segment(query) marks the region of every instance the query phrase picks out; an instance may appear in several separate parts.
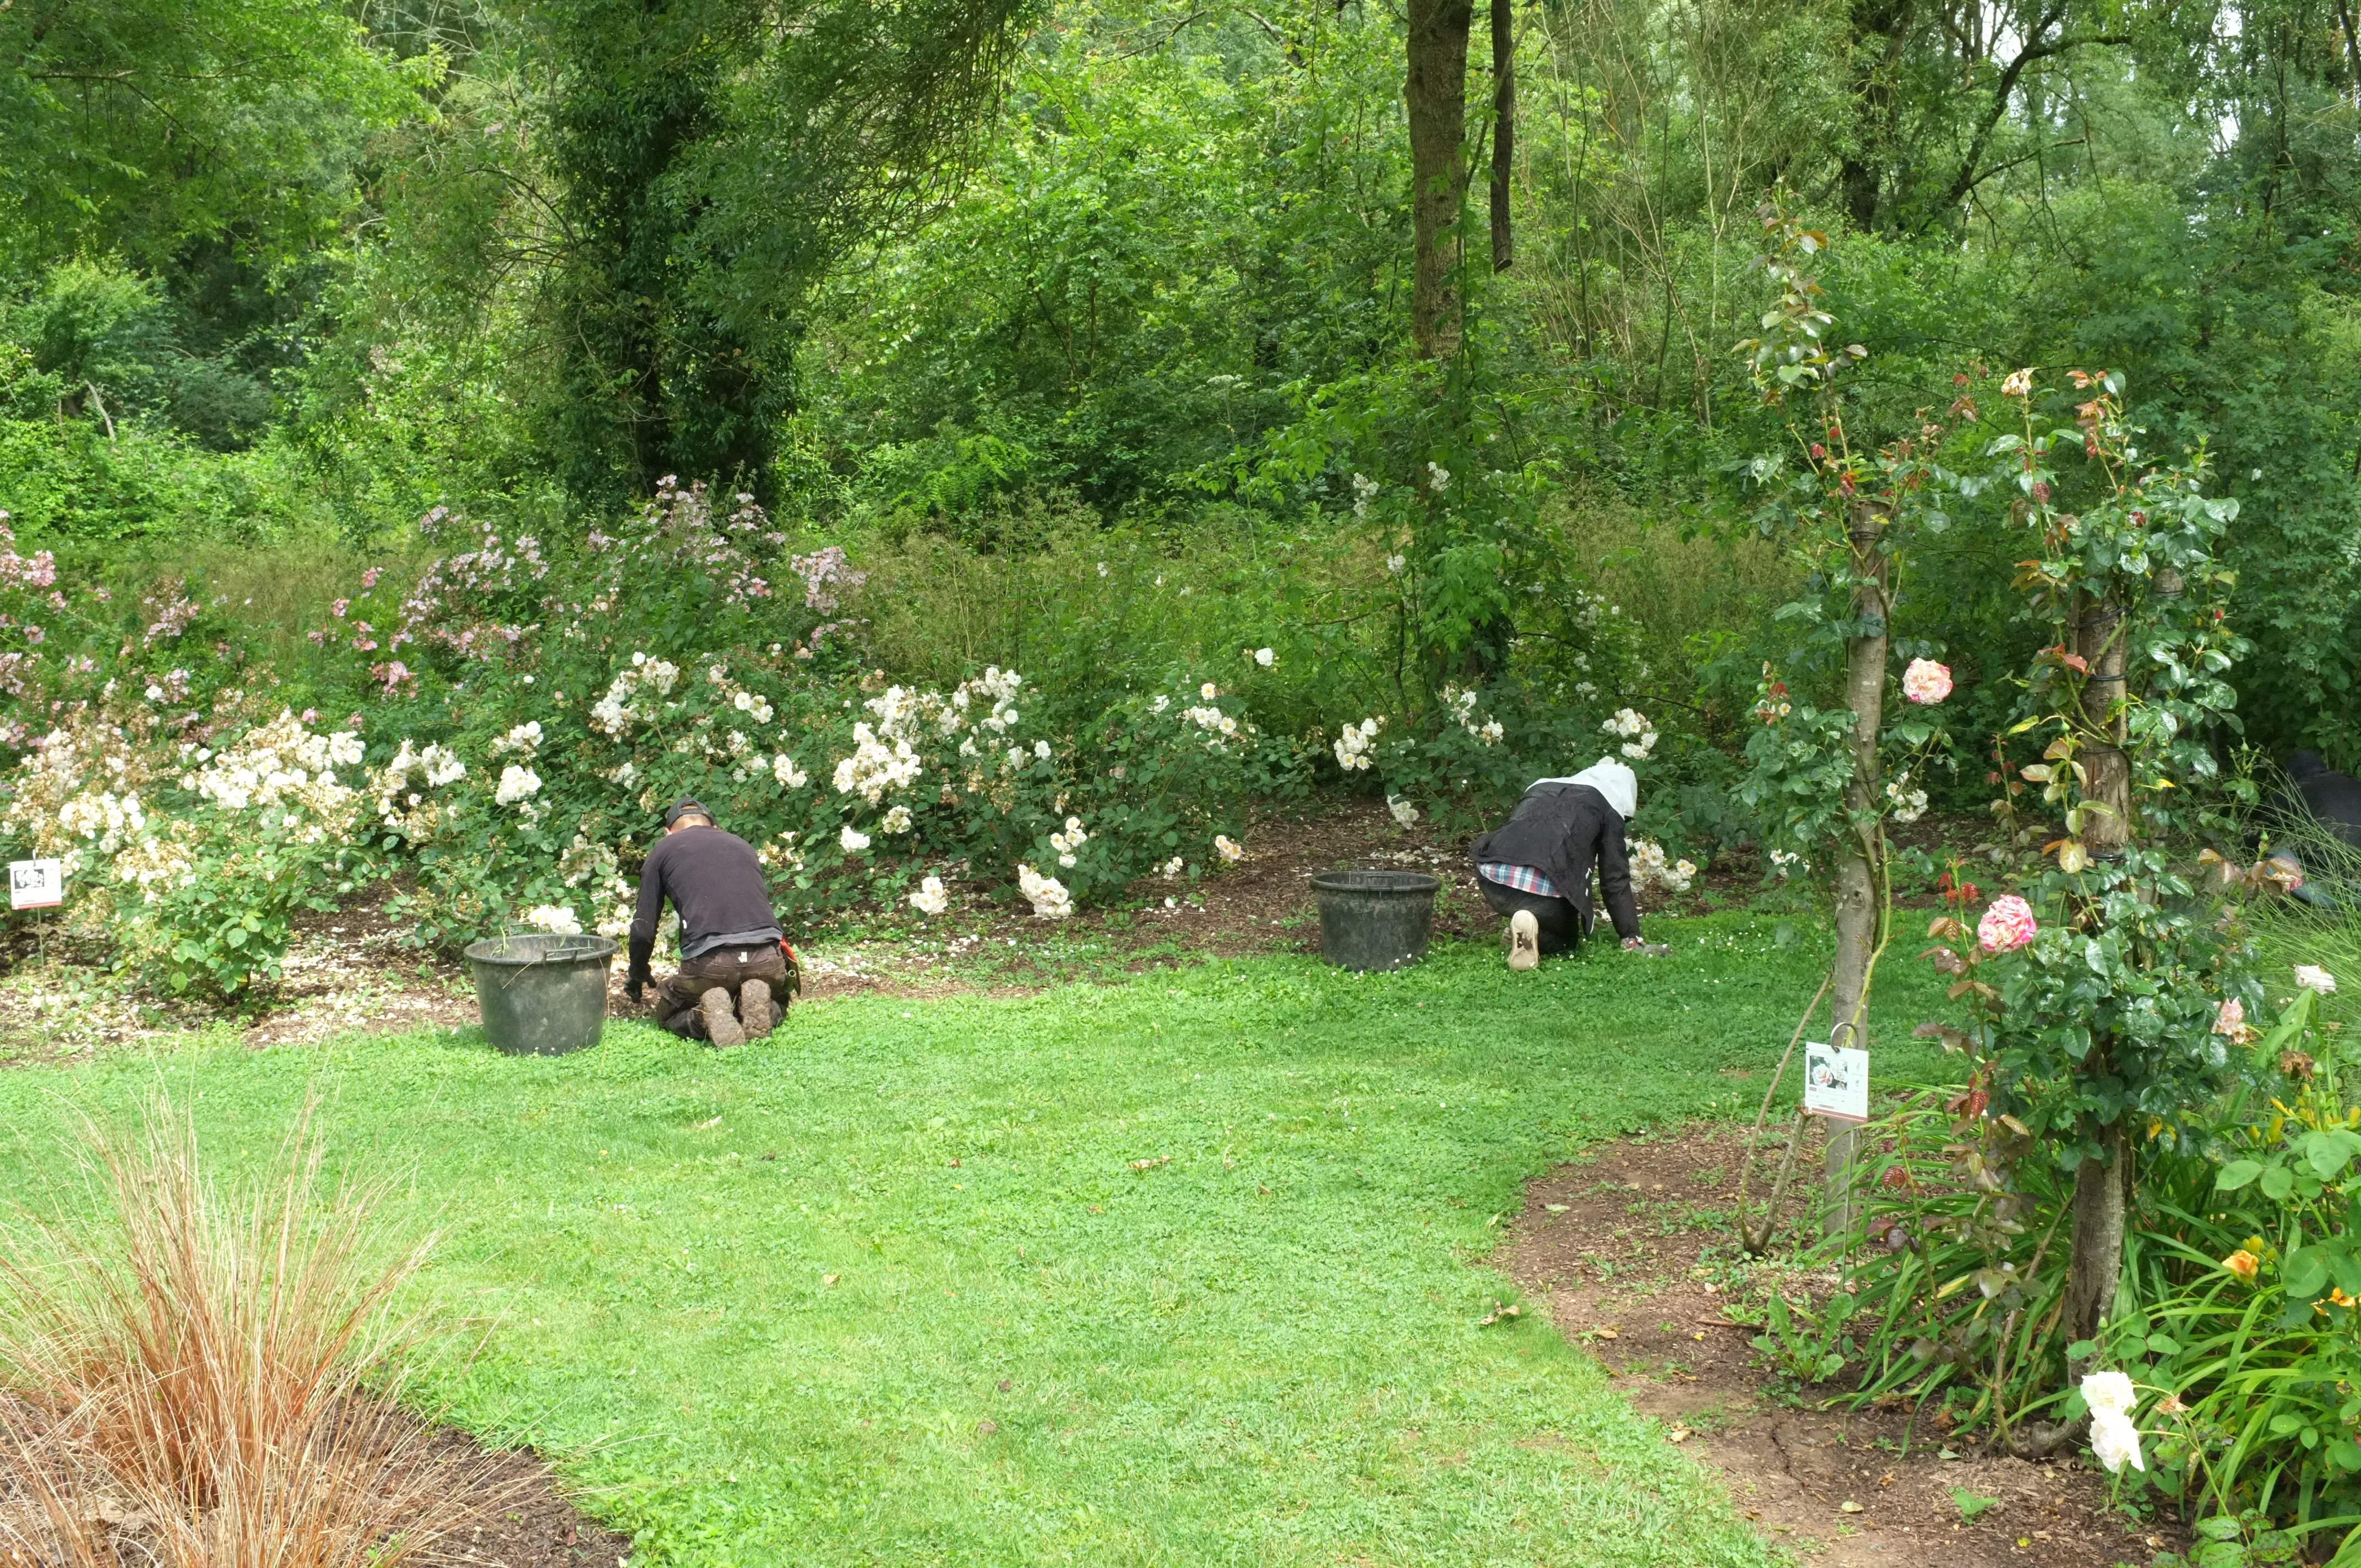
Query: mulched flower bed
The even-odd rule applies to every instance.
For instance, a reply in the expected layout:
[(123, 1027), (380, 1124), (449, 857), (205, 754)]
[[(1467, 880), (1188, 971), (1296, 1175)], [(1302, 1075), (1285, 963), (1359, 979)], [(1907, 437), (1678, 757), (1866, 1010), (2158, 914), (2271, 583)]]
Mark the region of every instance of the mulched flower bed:
[[(2070, 1456), (2039, 1464), (1988, 1454), (1930, 1420), (1913, 1425), (1907, 1408), (1856, 1412), (1828, 1407), (1830, 1389), (1800, 1389), (1772, 1376), (1750, 1343), (1756, 1330), (1730, 1322), (1775, 1287), (1821, 1297), (1833, 1281), (1798, 1276), (1778, 1259), (1746, 1260), (1736, 1245), (1734, 1218), (1743, 1129), (1713, 1124), (1613, 1141), (1529, 1184), (1524, 1210), (1490, 1261), (1534, 1296), (1558, 1331), (1586, 1346), (1616, 1377), (1633, 1407), (1663, 1422), (1667, 1440), (1723, 1477), (1735, 1502), (1767, 1538), (1820, 1565), (1943, 1564), (1950, 1568), (2037, 1563), (2048, 1568), (2114, 1568), (2184, 1544), (2177, 1529), (2133, 1520), (2110, 1505), (2105, 1474)], [(1809, 1223), (1808, 1187), (1788, 1221)], [(1817, 1148), (1798, 1158), (1801, 1170), (1818, 1169)]]

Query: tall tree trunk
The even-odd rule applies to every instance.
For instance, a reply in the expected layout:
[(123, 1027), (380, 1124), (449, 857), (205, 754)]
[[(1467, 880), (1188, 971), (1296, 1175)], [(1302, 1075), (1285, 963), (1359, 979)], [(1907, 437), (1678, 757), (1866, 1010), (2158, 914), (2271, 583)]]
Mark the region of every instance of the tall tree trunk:
[(1514, 259), (1510, 205), (1516, 111), (1513, 18), (1510, 0), (1489, 0), (1494, 90), (1489, 205), (1492, 270), (1497, 274), (1509, 270)]
[(1411, 324), (1414, 345), (1422, 357), (1440, 360), (1454, 357), (1459, 349), (1463, 329), (1462, 295), (1458, 279), (1459, 225), (1465, 203), (1466, 172), (1464, 158), (1466, 79), (1473, 0), (1409, 0), (1407, 38), (1406, 99), (1413, 184)]
[(1896, 72), (1915, 18), (1916, 0), (1854, 0), (1850, 9), (1851, 52), (1852, 135), (1839, 159), (1839, 182), (1848, 215), (1855, 231), (1870, 234), (1879, 227), (1883, 170), (1894, 137), (1899, 103)]
[[(1853, 613), (1864, 630), (1848, 641), (1846, 690), (1854, 722), (1850, 741), (1852, 770), (1846, 795), (1848, 815), (1858, 820), (1875, 815), (1882, 785), (1878, 751), (1889, 637), (1885, 615), (1886, 560), (1879, 546), (1885, 521), (1881, 512), (1865, 500), (1853, 501), (1849, 532), (1856, 590)], [(1865, 842), (1850, 828), (1839, 836), (1835, 876), (1837, 949), (1832, 987), (1832, 1045), (1846, 1048), (1867, 1048), (1866, 1014), (1872, 963), (1881, 938), (1883, 838)], [(1823, 1230), (1833, 1236), (1849, 1228), (1853, 1219), (1852, 1165), (1860, 1135), (1857, 1128), (1841, 1127), (1831, 1135), (1827, 1156)]]

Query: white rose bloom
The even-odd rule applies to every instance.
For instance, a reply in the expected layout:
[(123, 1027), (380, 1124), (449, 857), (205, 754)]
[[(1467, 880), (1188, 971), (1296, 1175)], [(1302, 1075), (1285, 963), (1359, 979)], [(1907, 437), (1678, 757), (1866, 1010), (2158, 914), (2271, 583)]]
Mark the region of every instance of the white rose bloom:
[(940, 876), (929, 875), (925, 878), (919, 890), (909, 894), (907, 902), (924, 916), (939, 916), (946, 912), (948, 905), (947, 891)]
[(1037, 759), (1042, 761), (1049, 761), (1052, 754), (1051, 747), (1046, 740), (1035, 741), (1034, 753)]
[(2336, 981), (2333, 974), (2323, 967), (2314, 965), (2296, 965), (2293, 970), (2298, 986), (2323, 995), (2334, 994), (2336, 991)]
[(781, 789), (797, 789), (803, 787), (809, 782), (808, 775), (799, 769), (791, 756), (783, 752), (773, 757), (770, 766), (775, 781)]
[(2136, 1401), (2136, 1389), (2127, 1375), (2120, 1370), (2106, 1370), (2088, 1374), (2081, 1381), (2080, 1389), (2089, 1409), (2095, 1414), (2106, 1414), (2128, 1418)]
[(908, 832), (912, 825), (911, 813), (906, 806), (897, 804), (886, 812), (881, 823), (881, 830), (889, 835), (897, 835)]
[(1165, 879), (1170, 880), (1177, 878), (1184, 869), (1184, 861), (1182, 856), (1175, 855), (1165, 863), (1162, 869), (1162, 874)]
[(1389, 795), (1388, 798), (1388, 807), (1393, 818), (1400, 827), (1406, 828), (1415, 824), (1420, 818), (1420, 812), (1406, 797)]
[(846, 853), (858, 853), (869, 848), (872, 842), (871, 838), (848, 824), (840, 828), (840, 843)]
[(540, 790), (543, 781), (529, 768), (511, 763), (504, 769), (496, 790), (495, 801), (501, 806), (514, 805), (527, 800)]
[(1071, 896), (1067, 889), (1054, 878), (1041, 876), (1030, 865), (1019, 863), (1018, 870), (1019, 891), (1031, 904), (1036, 916), (1055, 920), (1066, 918), (1073, 912)]
[(2126, 1463), (2135, 1470), (2145, 1470), (2138, 1430), (2127, 1416), (2101, 1411), (2093, 1414), (2090, 1438), (2094, 1454), (2110, 1474), (2119, 1474)]
[(1253, 657), (1257, 664), (1265, 668), (1274, 667), (1275, 662), (1275, 650), (1269, 647), (1263, 647), (1255, 651)]
[(1216, 835), (1213, 841), (1215, 850), (1225, 863), (1235, 863), (1243, 858), (1243, 848), (1225, 835)]
[(531, 910), (523, 916), (527, 925), (545, 933), (564, 935), (581, 935), (582, 927), (575, 911), (568, 907), (557, 905), (541, 905)]

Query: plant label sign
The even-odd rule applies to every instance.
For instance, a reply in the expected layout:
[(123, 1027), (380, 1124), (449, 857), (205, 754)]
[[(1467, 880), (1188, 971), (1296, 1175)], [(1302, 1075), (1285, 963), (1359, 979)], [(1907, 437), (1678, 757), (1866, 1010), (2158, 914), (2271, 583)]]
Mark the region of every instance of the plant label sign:
[(1865, 1123), (1868, 1113), (1869, 1057), (1865, 1049), (1838, 1048), (1827, 1043), (1806, 1043), (1806, 1049), (1804, 1106), (1806, 1113), (1849, 1123)]
[(57, 907), (62, 904), (64, 875), (61, 861), (55, 859), (37, 859), (9, 862), (9, 882), (12, 909), (35, 909)]

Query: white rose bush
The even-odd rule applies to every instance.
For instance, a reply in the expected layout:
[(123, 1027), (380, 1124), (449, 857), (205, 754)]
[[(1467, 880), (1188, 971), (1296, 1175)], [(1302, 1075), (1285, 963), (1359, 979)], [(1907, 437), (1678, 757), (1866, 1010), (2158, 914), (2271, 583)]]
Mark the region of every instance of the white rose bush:
[[(672, 799), (695, 795), (756, 847), (790, 918), (859, 906), (932, 918), (949, 908), (951, 885), (1059, 920), (1143, 875), (1193, 878), (1217, 872), (1253, 806), (1299, 795), (1317, 739), (1269, 737), (1206, 671), (1180, 669), (1113, 702), (1061, 700), (993, 664), (942, 690), (898, 685), (862, 666), (856, 571), (840, 550), (791, 556), (759, 507), (670, 483), (616, 534), (593, 528), (576, 554), (435, 510), (420, 532), (452, 547), (410, 584), (370, 570), (313, 632), (303, 701), (276, 701), (283, 676), (238, 665), (236, 617), (174, 582), (142, 603), (119, 603), (1, 542), (0, 638), (14, 638), (0, 676), (0, 849), (64, 860), (71, 891), (58, 930), (151, 989), (235, 997), (274, 980), (294, 915), (378, 886), (420, 943), (442, 948), (509, 929), (620, 933), (629, 919), (634, 870)], [(47, 622), (38, 643), (14, 647), (35, 613)]]

